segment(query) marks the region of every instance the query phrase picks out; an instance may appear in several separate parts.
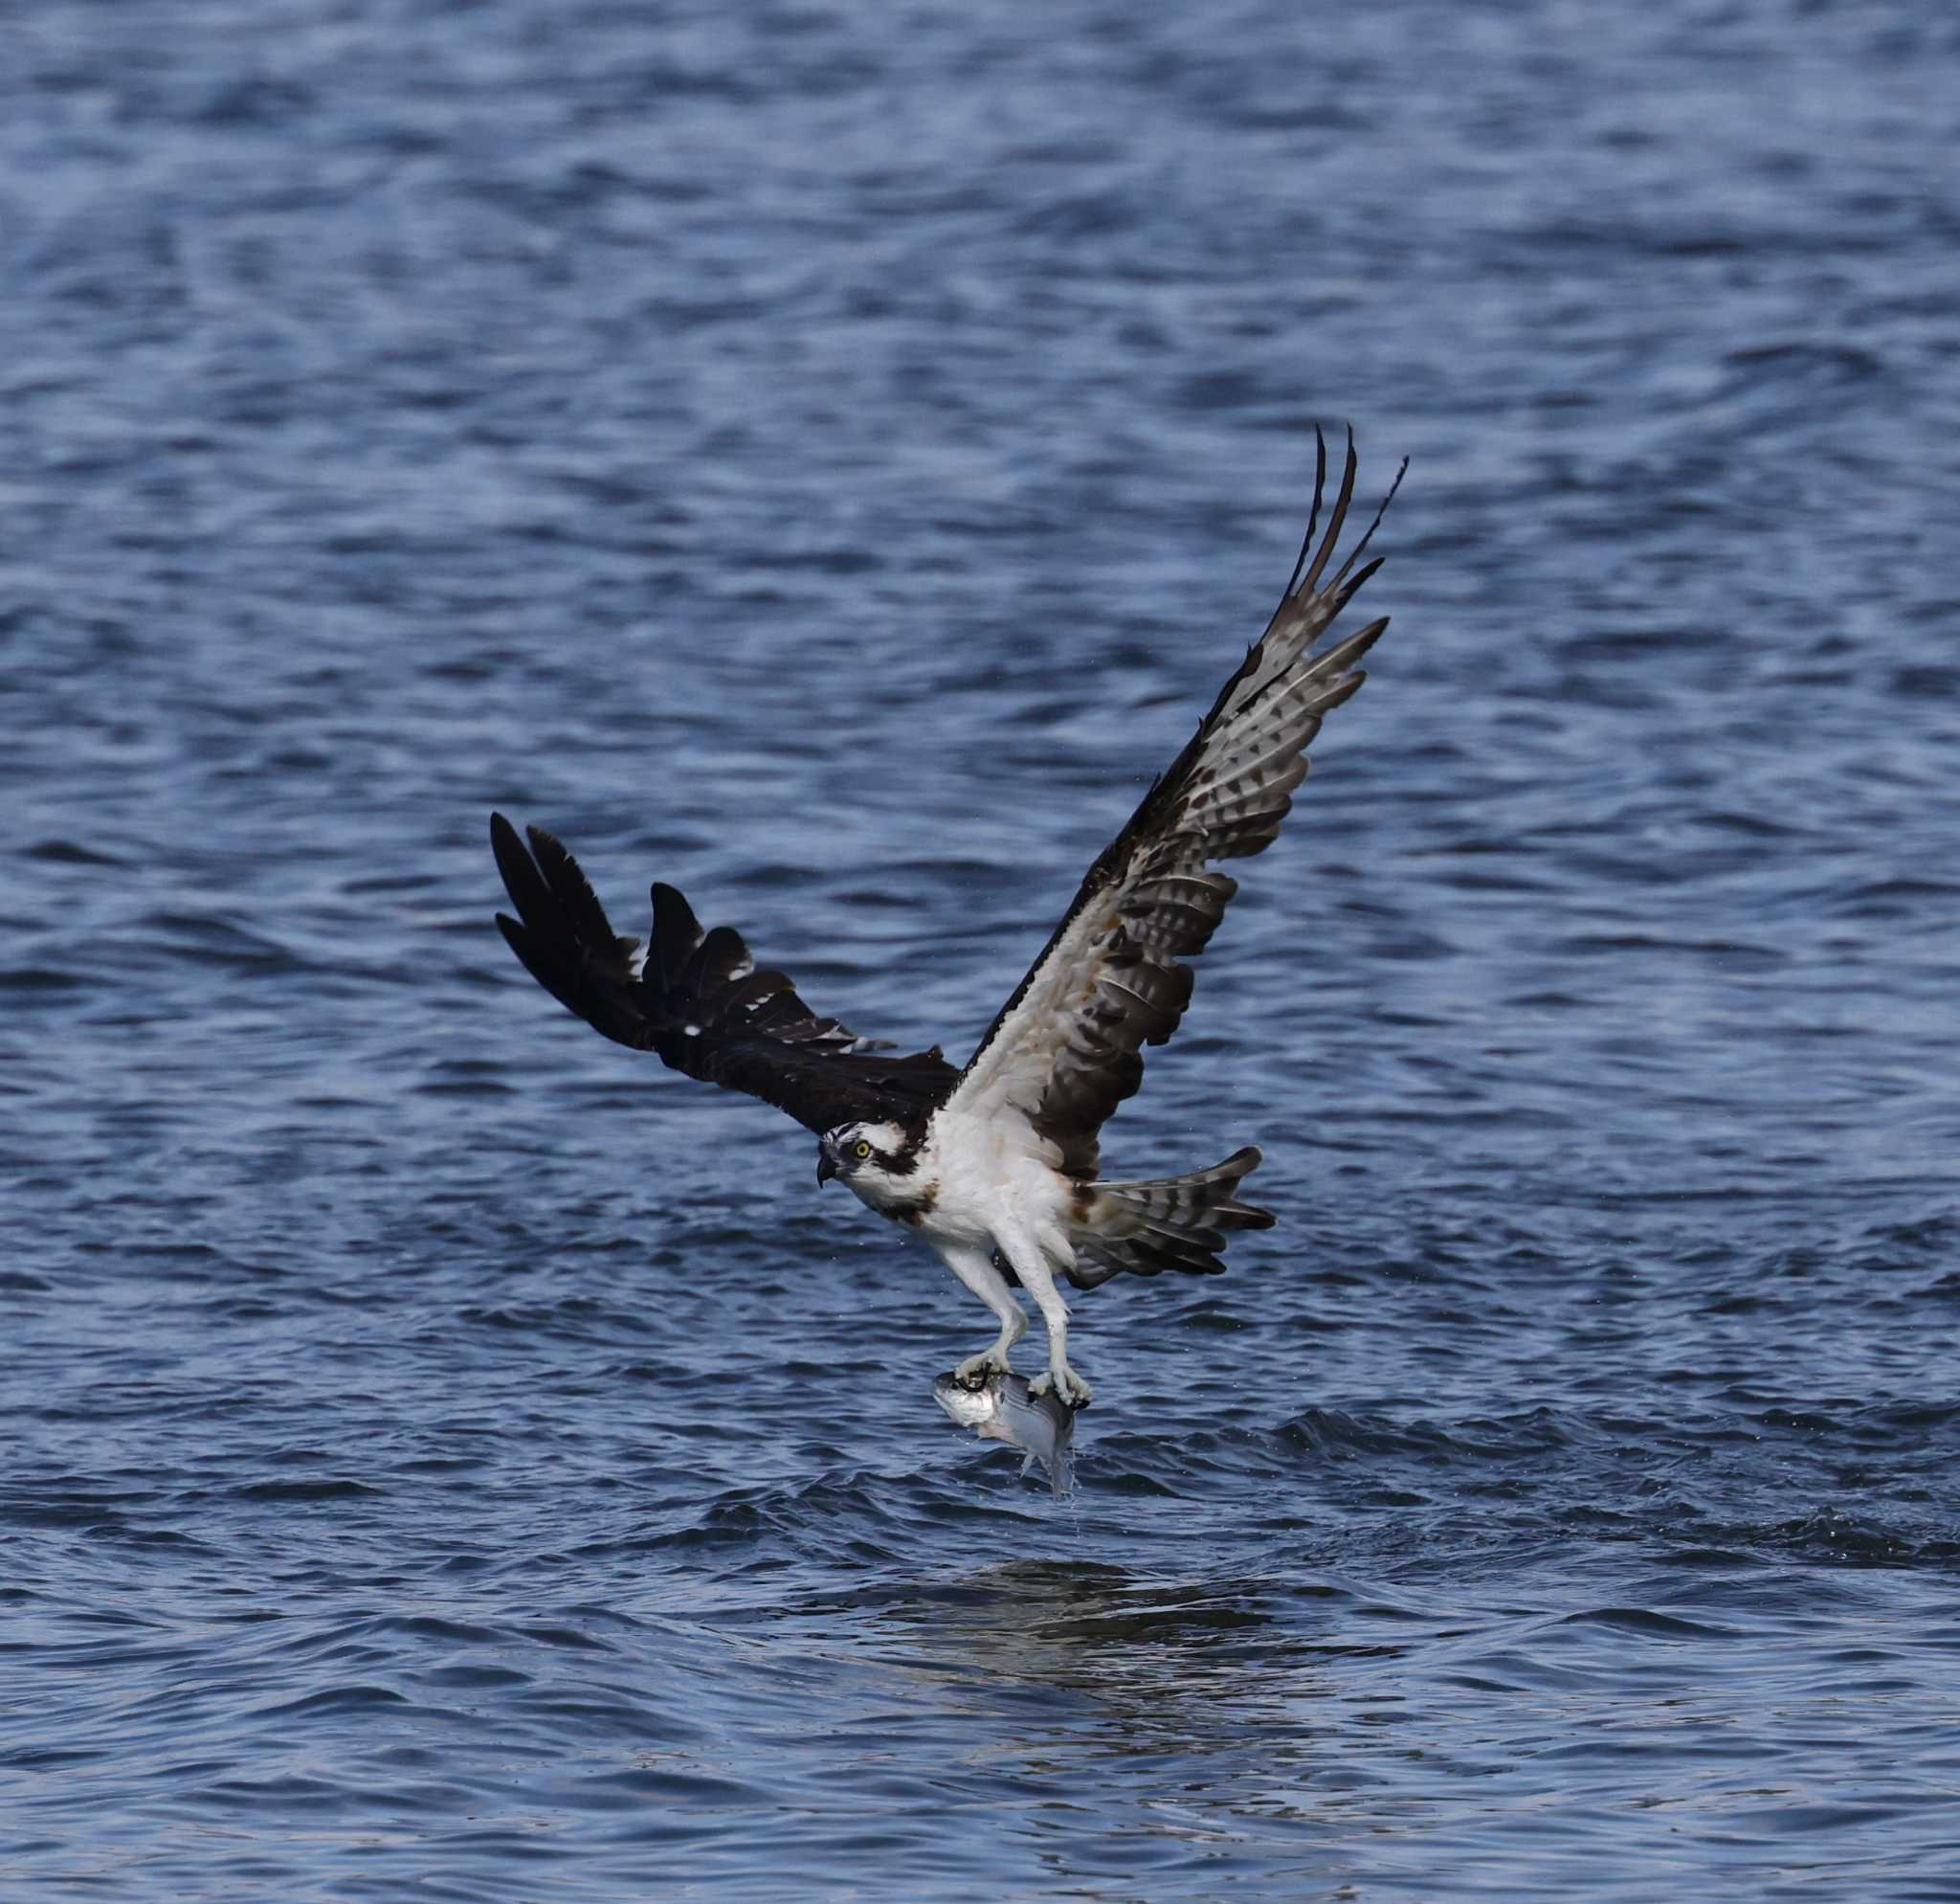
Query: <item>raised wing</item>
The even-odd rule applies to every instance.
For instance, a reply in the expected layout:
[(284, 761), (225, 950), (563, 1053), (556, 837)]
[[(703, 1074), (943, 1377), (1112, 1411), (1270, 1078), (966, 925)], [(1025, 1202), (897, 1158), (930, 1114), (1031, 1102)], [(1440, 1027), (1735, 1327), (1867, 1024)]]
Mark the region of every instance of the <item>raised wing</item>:
[(1320, 437), (1313, 510), (1293, 575), (1271, 621), (1181, 753), (1088, 873), (1061, 924), (970, 1060), (947, 1108), (990, 1115), (1017, 1110), (1059, 1149), (1062, 1169), (1085, 1178), (1097, 1173), (1100, 1127), (1143, 1080), (1142, 1045), (1165, 1042), (1178, 1026), (1192, 992), (1193, 972), (1180, 961), (1202, 952), (1238, 886), (1211, 862), (1261, 852), (1271, 843), (1309, 766), (1303, 754), (1328, 711), (1349, 698), (1366, 679), (1355, 664), (1388, 626), (1387, 617), (1372, 621), (1316, 658), (1311, 646), (1379, 566), (1379, 559), (1356, 568), (1402, 478), (1399, 470), (1369, 531), (1324, 583), (1351, 503), (1358, 461), (1350, 430), (1345, 468), (1324, 540), (1314, 545), (1326, 475), (1325, 440)]
[(681, 893), (665, 884), (653, 885), (654, 926), (647, 946), (616, 935), (577, 862), (551, 833), (530, 826), (527, 847), (502, 815), (492, 815), (491, 837), (498, 864), (519, 917), (499, 914), (497, 924), (522, 962), (547, 992), (604, 1035), (629, 1047), (655, 1052), (669, 1065), (702, 1081), (760, 1097), (817, 1133), (861, 1119), (920, 1125), (955, 1084), (958, 1074), (937, 1049), (905, 1057), (863, 1051), (856, 1036), (836, 1020), (813, 1014), (783, 973), (758, 969), (741, 934), (724, 926), (704, 932)]

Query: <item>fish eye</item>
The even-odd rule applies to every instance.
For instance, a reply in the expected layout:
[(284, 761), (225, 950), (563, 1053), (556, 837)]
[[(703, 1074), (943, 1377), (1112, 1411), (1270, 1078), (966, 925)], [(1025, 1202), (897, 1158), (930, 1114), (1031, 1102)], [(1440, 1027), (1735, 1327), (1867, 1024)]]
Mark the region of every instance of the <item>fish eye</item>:
[(859, 1139), (853, 1147), (853, 1154), (858, 1160), (866, 1160), (871, 1156), (873, 1148), (867, 1140)]

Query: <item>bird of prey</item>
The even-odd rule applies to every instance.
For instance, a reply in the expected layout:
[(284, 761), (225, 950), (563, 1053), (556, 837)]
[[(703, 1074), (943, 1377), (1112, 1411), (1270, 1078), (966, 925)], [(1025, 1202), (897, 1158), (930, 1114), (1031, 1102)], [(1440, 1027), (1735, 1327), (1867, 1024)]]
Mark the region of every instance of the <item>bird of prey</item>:
[(498, 916), (504, 938), (543, 988), (601, 1033), (699, 1080), (753, 1095), (785, 1111), (817, 1136), (817, 1185), (838, 1178), (873, 1210), (914, 1232), (999, 1319), (998, 1339), (954, 1373), (974, 1386), (1002, 1372), (1028, 1321), (1014, 1288), (1030, 1294), (1047, 1325), (1048, 1367), (1029, 1387), (1075, 1407), (1092, 1392), (1067, 1359), (1068, 1309), (1057, 1280), (1090, 1290), (1121, 1274), (1218, 1274), (1230, 1231), (1271, 1226), (1273, 1214), (1239, 1200), (1240, 1183), (1262, 1160), (1251, 1146), (1206, 1169), (1135, 1181), (1100, 1176), (1100, 1129), (1143, 1081), (1143, 1045), (1164, 1043), (1177, 1028), (1192, 991), (1192, 958), (1204, 950), (1237, 887), (1214, 862), (1260, 853), (1272, 842), (1308, 767), (1304, 752), (1325, 716), (1363, 684), (1357, 663), (1389, 624), (1376, 618), (1317, 655), (1313, 646), (1381, 562), (1358, 564), (1401, 480), (1400, 470), (1361, 542), (1328, 573), (1352, 499), (1358, 462), (1351, 432), (1325, 538), (1314, 544), (1328, 467), (1320, 440), (1313, 508), (1298, 560), (1278, 609), (1182, 751), (1089, 870), (1065, 916), (962, 1069), (938, 1049), (895, 1056), (807, 1006), (783, 972), (758, 968), (742, 935), (726, 925), (704, 930), (678, 889), (653, 885), (653, 929), (645, 944), (618, 936), (577, 862), (553, 835), (531, 826), (527, 844), (500, 814), (491, 818), (493, 851), (518, 917)]

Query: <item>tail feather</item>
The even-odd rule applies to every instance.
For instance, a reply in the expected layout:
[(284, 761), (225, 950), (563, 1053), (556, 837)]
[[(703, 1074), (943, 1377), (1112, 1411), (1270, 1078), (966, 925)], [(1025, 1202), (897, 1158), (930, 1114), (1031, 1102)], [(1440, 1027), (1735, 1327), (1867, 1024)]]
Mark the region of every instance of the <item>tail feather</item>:
[(1221, 1274), (1226, 1266), (1220, 1257), (1232, 1230), (1271, 1227), (1276, 1221), (1271, 1212), (1236, 1200), (1238, 1183), (1262, 1162), (1262, 1153), (1248, 1146), (1215, 1166), (1176, 1177), (1091, 1184), (1088, 1210), (1070, 1233), (1077, 1260), (1067, 1274), (1078, 1288), (1092, 1288), (1123, 1272), (1153, 1277), (1167, 1270), (1200, 1275)]

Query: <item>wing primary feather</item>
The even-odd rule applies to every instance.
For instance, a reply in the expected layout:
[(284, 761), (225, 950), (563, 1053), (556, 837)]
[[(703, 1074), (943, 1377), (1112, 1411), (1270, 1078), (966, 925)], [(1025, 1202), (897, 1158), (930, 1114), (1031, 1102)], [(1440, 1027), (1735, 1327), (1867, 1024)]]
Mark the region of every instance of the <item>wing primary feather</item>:
[(499, 871), (521, 919), (527, 921), (545, 916), (550, 909), (548, 887), (510, 822), (500, 813), (493, 813), (491, 819), (492, 846)]
[(721, 994), (753, 969), (753, 961), (741, 935), (731, 928), (720, 925), (706, 933), (684, 968), (680, 982), (688, 991)]
[(1299, 552), (1281, 599), (1281, 608), (1300, 590), (1303, 574), (1312, 550), (1323, 500), (1327, 465), (1325, 438), (1320, 425), (1316, 422), (1316, 475), (1309, 518)]
[(498, 913), (495, 920), (507, 944), (540, 985), (569, 1009), (577, 1009), (567, 996), (557, 976), (536, 950), (530, 936), (518, 921), (503, 913)]
[[(1338, 587), (1368, 548), (1393, 500), (1410, 466), (1410, 459), (1404, 457), (1369, 527), (1334, 575), (1329, 586)], [(1356, 577), (1340, 598), (1343, 605), (1370, 575), (1380, 566), (1382, 558), (1378, 558)]]
[(1348, 431), (1347, 451), (1342, 481), (1331, 510), (1327, 529), (1310, 567), (1303, 577), (1296, 592), (1303, 594), (1317, 590), (1320, 577), (1336, 546), (1351, 502), (1358, 466), (1358, 453), (1350, 425)]
[(649, 948), (649, 968), (657, 973), (663, 988), (678, 984), (688, 961), (704, 937), (697, 917), (683, 895), (670, 884), (655, 883), (649, 890), (655, 917)]
[(1365, 626), (1315, 659), (1306, 674), (1315, 679), (1337, 677), (1370, 649), (1390, 624), (1389, 617), (1383, 616)]
[(567, 917), (575, 937), (583, 943), (594, 946), (616, 941), (612, 926), (577, 862), (553, 835), (539, 826), (526, 828), (533, 857), (549, 892)]
[(1359, 590), (1379, 569), (1386, 558), (1376, 557), (1362, 568), (1350, 578), (1340, 584), (1333, 612), (1336, 616), (1345, 608)]

